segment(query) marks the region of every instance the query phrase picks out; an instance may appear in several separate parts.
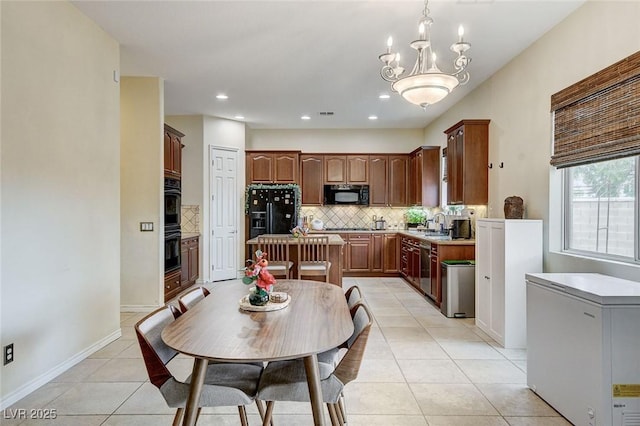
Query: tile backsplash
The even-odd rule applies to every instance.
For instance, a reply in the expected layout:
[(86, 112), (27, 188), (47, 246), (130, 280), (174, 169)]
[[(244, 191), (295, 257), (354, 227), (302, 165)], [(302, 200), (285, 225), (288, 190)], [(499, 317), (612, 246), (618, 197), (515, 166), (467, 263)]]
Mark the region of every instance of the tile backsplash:
[(181, 232), (186, 233), (200, 233), (200, 205), (181, 205)]
[[(307, 216), (309, 221), (313, 218), (323, 220), (325, 228), (369, 228), (374, 226), (373, 221), (373, 214), (379, 219), (383, 217), (386, 221), (386, 229), (406, 229), (406, 223), (405, 212), (410, 208), (406, 207), (372, 207), (350, 206), (302, 206), (300, 216), (302, 217)], [(486, 206), (467, 206), (474, 209), (475, 214), (471, 217), (472, 221), (472, 227), (475, 227), (475, 217), (486, 217)], [(445, 211), (447, 214), (448, 219), (454, 218), (463, 207), (458, 208)], [(442, 210), (438, 208), (425, 208), (428, 218), (432, 218), (434, 214)]]

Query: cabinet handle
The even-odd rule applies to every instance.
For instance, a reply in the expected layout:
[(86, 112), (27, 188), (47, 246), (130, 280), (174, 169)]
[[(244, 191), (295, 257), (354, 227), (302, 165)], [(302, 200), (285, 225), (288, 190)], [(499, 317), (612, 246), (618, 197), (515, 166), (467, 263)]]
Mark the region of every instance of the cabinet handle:
[(484, 278), (484, 279), (488, 279), (486, 280), (490, 279), (490, 277), (485, 275)]
[(170, 285), (167, 285), (166, 288), (169, 289), (170, 289)]

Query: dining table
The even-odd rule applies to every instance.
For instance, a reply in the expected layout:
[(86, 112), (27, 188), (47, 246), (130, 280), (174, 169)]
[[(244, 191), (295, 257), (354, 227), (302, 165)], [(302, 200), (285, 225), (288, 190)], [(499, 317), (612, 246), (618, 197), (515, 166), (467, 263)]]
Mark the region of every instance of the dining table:
[(196, 424), (200, 395), (204, 382), (207, 366), (210, 360), (222, 362), (247, 362), (303, 359), (307, 378), (314, 425), (325, 425), (322, 394), (318, 367), (317, 354), (336, 347), (346, 341), (354, 331), (353, 323), (342, 288), (328, 283), (303, 280), (278, 280), (272, 291), (287, 293), (289, 300), (284, 308), (268, 311), (249, 311), (241, 308), (241, 301), (249, 292), (250, 287), (237, 280), (215, 283), (209, 295), (174, 321), (163, 330), (161, 336), (166, 344), (177, 351), (195, 358), (188, 399), (182, 424), (191, 426)]

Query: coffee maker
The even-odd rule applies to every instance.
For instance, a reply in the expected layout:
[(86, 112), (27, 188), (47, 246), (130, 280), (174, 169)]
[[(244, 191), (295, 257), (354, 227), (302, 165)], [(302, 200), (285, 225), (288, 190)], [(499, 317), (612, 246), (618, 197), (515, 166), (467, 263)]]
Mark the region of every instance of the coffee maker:
[(451, 239), (471, 239), (471, 220), (468, 218), (464, 218), (460, 219), (453, 219), (451, 222)]

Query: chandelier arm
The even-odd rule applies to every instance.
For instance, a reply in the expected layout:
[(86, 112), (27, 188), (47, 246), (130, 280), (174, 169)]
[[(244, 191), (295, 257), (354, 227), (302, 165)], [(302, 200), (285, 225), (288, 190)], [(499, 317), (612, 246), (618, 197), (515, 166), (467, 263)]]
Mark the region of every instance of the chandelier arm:
[(395, 71), (394, 67), (387, 65), (386, 65), (381, 68), (380, 74), (383, 79), (384, 80), (388, 82), (394, 82), (398, 80), (398, 75), (397, 77)]

